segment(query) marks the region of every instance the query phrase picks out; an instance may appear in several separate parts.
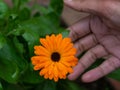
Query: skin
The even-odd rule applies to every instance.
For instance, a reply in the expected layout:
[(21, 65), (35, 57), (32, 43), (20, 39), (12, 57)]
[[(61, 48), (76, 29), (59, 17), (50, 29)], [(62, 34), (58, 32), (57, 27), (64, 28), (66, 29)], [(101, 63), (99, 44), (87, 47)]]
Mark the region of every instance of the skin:
[(90, 16), (84, 18), (78, 22), (68, 28), (70, 31), (70, 37), (74, 43), (74, 46), (78, 49), (77, 56), (81, 54), (82, 52), (87, 51), (80, 59), (78, 65), (74, 67), (74, 72), (68, 75), (68, 79), (73, 80), (77, 79), (85, 70), (95, 62), (97, 58), (104, 58), (106, 59), (102, 64), (95, 68), (91, 70), (84, 73), (81, 78), (83, 82), (91, 82), (96, 80), (110, 73), (119, 68), (120, 68), (120, 0), (64, 0), (64, 3), (68, 6), (72, 8), (81, 12), (85, 12), (90, 13)]

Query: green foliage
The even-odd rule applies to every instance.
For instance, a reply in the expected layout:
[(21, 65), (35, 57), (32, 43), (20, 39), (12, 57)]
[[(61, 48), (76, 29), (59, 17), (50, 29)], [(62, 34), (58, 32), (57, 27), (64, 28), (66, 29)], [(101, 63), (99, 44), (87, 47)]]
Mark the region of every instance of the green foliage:
[(75, 83), (71, 81), (68, 81), (67, 84), (66, 90), (86, 90), (86, 89), (78, 84)]
[[(39, 42), (39, 38), (44, 37), (47, 35), (54, 34), (62, 33), (63, 37), (67, 37), (69, 33), (69, 31), (60, 26), (60, 20), (63, 7), (63, 1), (61, 0), (51, 0), (49, 5), (48, 6), (48, 7), (41, 6), (35, 2), (33, 6), (29, 6), (28, 4), (30, 0), (12, 0), (13, 5), (14, 6), (10, 7), (3, 1), (5, 0), (0, 0), (0, 90), (58, 90), (60, 86), (63, 86), (64, 90), (78, 90), (77, 88), (78, 88), (74, 83), (72, 83), (67, 80), (63, 80), (64, 82), (65, 83), (55, 82), (50, 80), (46, 80), (42, 77), (39, 75), (39, 71), (34, 71), (31, 62), (30, 58), (34, 55), (33, 51), (34, 49), (34, 45), (36, 45), (40, 44)], [(65, 84), (65, 85), (62, 84), (66, 83)], [(81, 90), (80, 88), (78, 89)]]
[(0, 50), (0, 69), (1, 73), (0, 71), (0, 77), (5, 80), (12, 83), (16, 83), (18, 78), (21, 72), (22, 73), (26, 67), (26, 60), (18, 55), (17, 56), (17, 51), (16, 51), (14, 46), (13, 45), (12, 41), (10, 41), (6, 39), (6, 42)]
[(88, 90), (79, 84), (73, 81), (65, 80), (60, 80), (57, 85), (57, 90)]
[(0, 49), (3, 47), (6, 42), (6, 41), (3, 35), (0, 33)]
[(4, 90), (3, 89), (1, 82), (0, 83), (0, 90)]
[(8, 8), (6, 4), (4, 2), (0, 1), (0, 19), (4, 18), (8, 10)]
[(40, 77), (39, 72), (35, 72), (33, 69), (32, 65), (30, 64), (24, 73), (25, 74), (22, 74), (20, 78), (21, 78), (21, 81), (19, 82), (29, 83), (34, 84), (41, 83), (45, 80), (44, 79), (43, 77)]
[(108, 77), (115, 79), (119, 81), (120, 81), (120, 69), (118, 69), (108, 75)]

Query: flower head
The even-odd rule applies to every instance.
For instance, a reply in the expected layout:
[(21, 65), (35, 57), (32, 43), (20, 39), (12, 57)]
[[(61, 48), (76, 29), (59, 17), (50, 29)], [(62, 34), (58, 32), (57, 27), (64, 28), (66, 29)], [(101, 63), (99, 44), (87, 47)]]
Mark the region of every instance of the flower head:
[(65, 79), (67, 74), (70, 73), (74, 72), (73, 71), (72, 67), (76, 65), (78, 61), (79, 60), (75, 57), (76, 51), (76, 49), (74, 48), (70, 38), (62, 38), (62, 34), (59, 34), (55, 36), (54, 34), (50, 36), (47, 35), (46, 38), (41, 38), (40, 41), (42, 45), (36, 46), (34, 47), (35, 51), (33, 52), (37, 55), (31, 58), (32, 63), (34, 66), (34, 70), (40, 70), (40, 73), (39, 73), (42, 77), (43, 75), (45, 79), (48, 79), (49, 77), (50, 80), (54, 79), (54, 81), (58, 81), (59, 77), (61, 79)]

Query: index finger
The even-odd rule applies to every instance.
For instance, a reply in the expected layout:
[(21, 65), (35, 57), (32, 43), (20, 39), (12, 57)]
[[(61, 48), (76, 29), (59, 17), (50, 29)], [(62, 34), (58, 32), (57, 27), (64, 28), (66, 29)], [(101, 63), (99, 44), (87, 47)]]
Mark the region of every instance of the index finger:
[(90, 22), (90, 16), (86, 17), (82, 19), (78, 22), (68, 28), (69, 31), (70, 29), (70, 33), (69, 36), (72, 40), (73, 42), (82, 37), (90, 33), (89, 20)]

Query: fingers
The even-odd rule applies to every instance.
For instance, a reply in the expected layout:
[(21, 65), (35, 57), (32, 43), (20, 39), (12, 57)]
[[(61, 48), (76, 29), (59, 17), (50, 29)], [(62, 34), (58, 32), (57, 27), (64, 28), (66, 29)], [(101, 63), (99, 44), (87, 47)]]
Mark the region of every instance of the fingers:
[(74, 80), (79, 77), (82, 72), (86, 69), (94, 62), (95, 62), (96, 59), (107, 55), (108, 54), (104, 48), (105, 47), (100, 46), (102, 45), (97, 45), (97, 46), (89, 50), (80, 60), (77, 66), (75, 67), (74, 68), (74, 72), (69, 75), (68, 74), (68, 79), (73, 80)]
[(75, 24), (69, 27), (68, 30), (70, 30), (70, 32), (69, 36), (72, 40), (73, 41), (77, 40), (78, 39), (81, 37), (82, 37), (90, 33), (89, 25), (89, 21), (90, 17), (89, 16), (81, 20)]
[(102, 64), (98, 67), (88, 72), (83, 75), (82, 80), (85, 82), (91, 82), (96, 80), (108, 74), (113, 71), (119, 67), (120, 67), (120, 60), (117, 58), (113, 56), (111, 57), (104, 62), (102, 63), (104, 64)]
[(77, 50), (77, 52), (76, 56), (79, 56), (82, 52), (87, 50), (95, 46), (98, 42), (96, 39), (96, 38), (93, 34), (89, 34), (91, 35), (88, 35), (81, 39), (75, 42), (74, 46)]
[(92, 12), (97, 11), (95, 12), (99, 11), (100, 8), (98, 7), (104, 4), (100, 4), (105, 1), (101, 0), (103, 1), (99, 0), (64, 0), (64, 2), (66, 5), (79, 11), (90, 12)]

